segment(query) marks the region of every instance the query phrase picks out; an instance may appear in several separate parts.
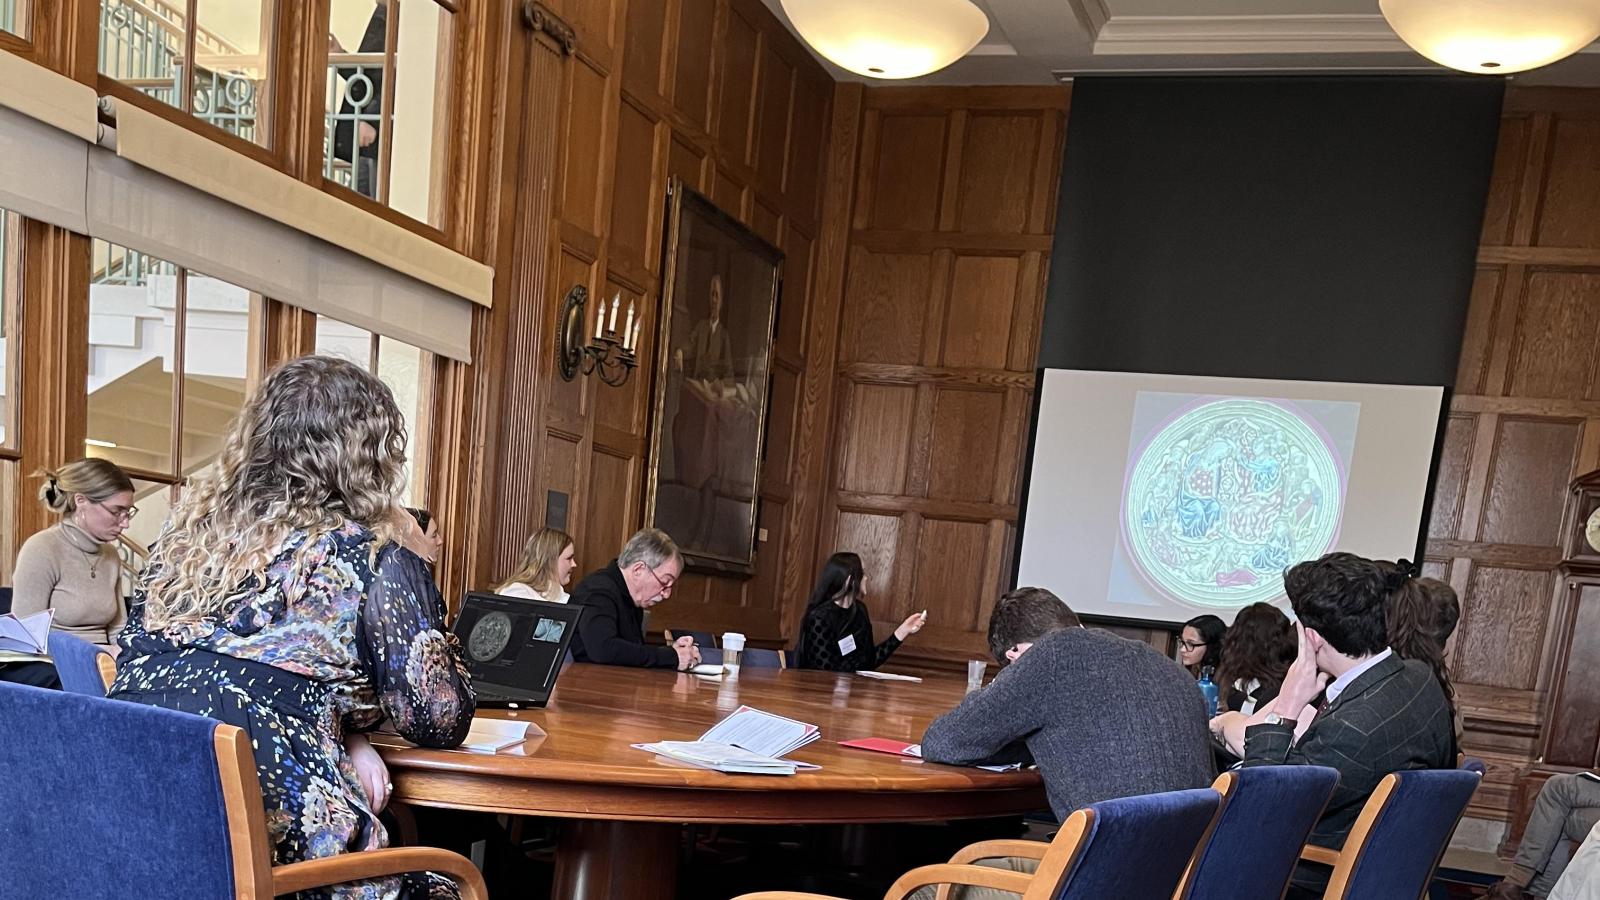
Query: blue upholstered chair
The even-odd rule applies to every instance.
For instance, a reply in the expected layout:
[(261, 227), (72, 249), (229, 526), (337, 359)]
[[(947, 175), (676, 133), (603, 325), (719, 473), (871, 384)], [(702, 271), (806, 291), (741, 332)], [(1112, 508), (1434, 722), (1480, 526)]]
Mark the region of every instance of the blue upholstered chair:
[(1368, 800), (1340, 851), (1307, 845), (1301, 858), (1334, 866), (1324, 900), (1415, 900), (1425, 892), (1453, 833), (1482, 777), (1468, 770), (1448, 770), (1419, 770), (1394, 773), (1384, 777)]
[(109, 653), (97, 645), (68, 634), (52, 632), (49, 637), (49, 651), (65, 691), (97, 697), (105, 697), (111, 679), (105, 677), (108, 671), (114, 679), (115, 667), (113, 659)]
[(6, 896), (83, 898), (180, 897), (201, 900), (247, 897), (265, 898), (346, 881), (419, 870), (446, 873), (470, 900), (487, 898), (481, 876), (463, 856), (431, 848), (391, 848), (272, 867), (261, 794), (249, 741), (240, 729), (198, 716), (136, 704), (0, 683), (0, 793), (11, 813), (0, 818), (0, 864)]
[(1176, 896), (1181, 900), (1281, 900), (1305, 842), (1323, 812), (1339, 780), (1338, 771), (1328, 767), (1297, 765), (1249, 767), (1222, 773), (1213, 786), (1224, 797), (1222, 810), (1209, 839), (1198, 851)]
[(782, 669), (786, 668), (785, 660), (782, 652), (777, 650), (747, 647), (741, 654), (740, 664), (742, 668), (759, 668)]
[[(975, 865), (949, 864), (918, 867), (899, 878), (885, 896), (885, 900), (900, 900), (923, 886), (970, 885), (1017, 893), (1025, 900), (1104, 900), (1108, 898), (1163, 899), (1172, 896), (1200, 842), (1205, 838), (1220, 807), (1222, 796), (1209, 788), (1118, 799), (1095, 804), (1070, 815), (1046, 850), (1034, 874)], [(1023, 841), (990, 841), (968, 849), (984, 848), (975, 859), (1010, 855), (1011, 845), (1034, 843)], [(745, 895), (737, 900), (799, 900), (817, 895), (776, 892)]]

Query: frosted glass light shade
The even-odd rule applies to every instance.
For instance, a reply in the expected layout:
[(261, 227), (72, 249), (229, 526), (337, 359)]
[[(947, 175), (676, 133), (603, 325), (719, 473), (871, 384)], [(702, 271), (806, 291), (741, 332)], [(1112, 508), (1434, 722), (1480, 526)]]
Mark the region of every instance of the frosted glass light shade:
[(944, 68), (968, 53), (987, 33), (989, 26), (985, 13), (968, 0), (781, 0), (782, 6), (801, 37), (825, 58), (852, 72), (874, 78), (889, 79), (914, 78)]
[(1600, 0), (1380, 0), (1379, 7), (1391, 27), (1404, 42), (1427, 58), (1454, 69), (1478, 74), (1506, 74), (1537, 68), (1574, 54), (1600, 37)]

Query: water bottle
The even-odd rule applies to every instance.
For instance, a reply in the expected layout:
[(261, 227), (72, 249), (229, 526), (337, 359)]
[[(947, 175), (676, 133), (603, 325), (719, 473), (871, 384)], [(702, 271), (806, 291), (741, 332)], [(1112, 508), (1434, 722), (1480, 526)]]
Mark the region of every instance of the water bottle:
[(1202, 669), (1198, 684), (1206, 703), (1208, 717), (1215, 717), (1218, 711), (1219, 695), (1219, 689), (1212, 679), (1213, 667), (1207, 666)]

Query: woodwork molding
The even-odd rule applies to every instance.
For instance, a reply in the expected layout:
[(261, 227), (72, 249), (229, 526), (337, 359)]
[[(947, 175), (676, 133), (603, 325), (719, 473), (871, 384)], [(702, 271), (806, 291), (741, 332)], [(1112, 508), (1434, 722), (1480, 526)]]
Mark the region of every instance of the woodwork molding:
[(528, 0), (523, 5), (523, 21), (533, 32), (553, 42), (564, 55), (573, 55), (577, 45), (577, 35), (573, 27), (543, 4), (534, 0)]
[[(1112, 16), (1099, 30), (1094, 45), (1094, 55), (1227, 55), (1325, 53), (1409, 53), (1409, 49), (1380, 14), (1336, 14), (1314, 15), (1287, 14), (1283, 15)], [(1420, 63), (1405, 68), (1424, 68)]]

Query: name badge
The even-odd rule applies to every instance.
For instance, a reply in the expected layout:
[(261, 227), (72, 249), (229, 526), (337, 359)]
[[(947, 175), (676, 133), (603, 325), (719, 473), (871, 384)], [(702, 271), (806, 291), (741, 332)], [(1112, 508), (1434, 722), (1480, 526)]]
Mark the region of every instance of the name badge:
[(857, 646), (853, 634), (846, 636), (838, 641), (838, 646), (842, 656), (847, 656), (855, 652)]

